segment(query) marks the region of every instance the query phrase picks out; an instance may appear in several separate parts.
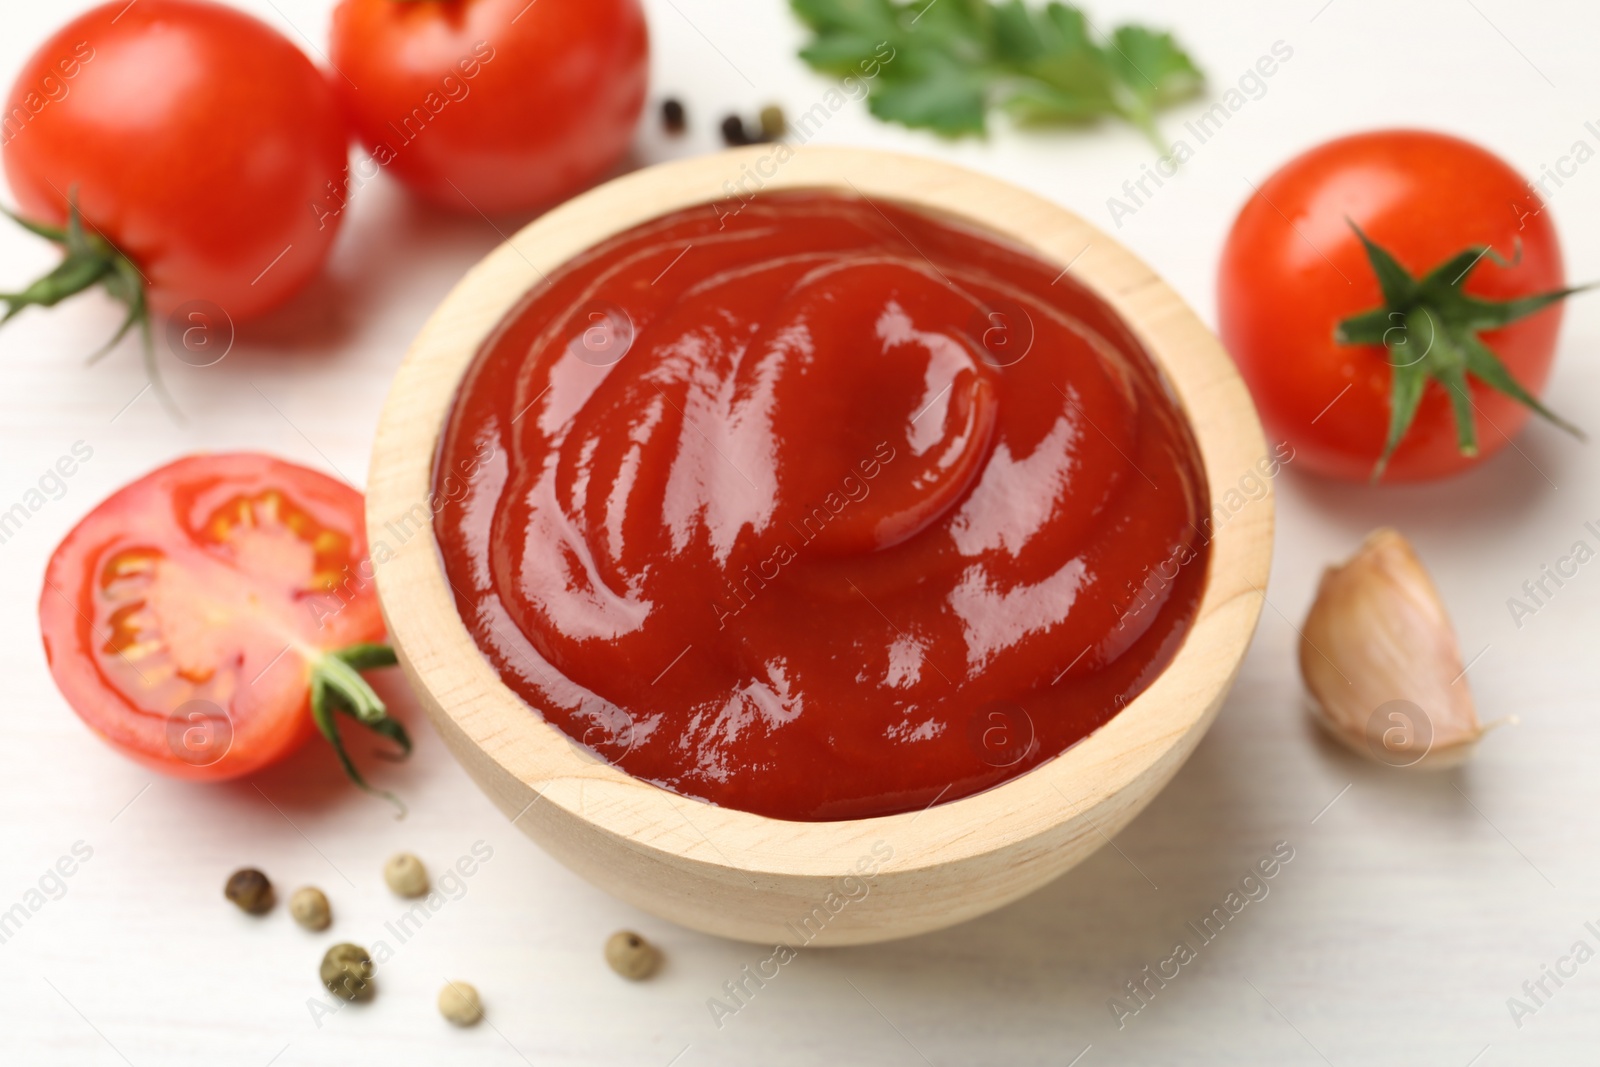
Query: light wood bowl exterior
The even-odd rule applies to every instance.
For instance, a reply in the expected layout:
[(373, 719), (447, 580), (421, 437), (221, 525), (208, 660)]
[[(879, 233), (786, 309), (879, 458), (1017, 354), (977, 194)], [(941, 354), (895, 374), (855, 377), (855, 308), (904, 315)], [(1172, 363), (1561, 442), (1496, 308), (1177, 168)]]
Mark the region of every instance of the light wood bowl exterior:
[(1112, 721), (1059, 757), (986, 792), (910, 814), (828, 823), (786, 822), (690, 800), (629, 776), (580, 747), (534, 712), (499, 679), (459, 619), (429, 524), (397, 546), (382, 530), (429, 501), (436, 442), (460, 378), (488, 333), (540, 277), (605, 237), (678, 208), (729, 197), (732, 190), (822, 187), (920, 206), (966, 219), (1061, 265), (1121, 314), (1164, 371), (1198, 439), (1214, 507), (1269, 454), (1249, 396), (1219, 343), (1174, 292), (1128, 251), (1069, 211), (1001, 181), (939, 162), (860, 149), (759, 146), (643, 169), (593, 190), (540, 217), (470, 271), (423, 328), (396, 376), (375, 441), (368, 493), (367, 526), (396, 553), (376, 567), (378, 588), (391, 636), (412, 687), (451, 750), (498, 806), (545, 849), (592, 883), (653, 914), (717, 936), (789, 946), (864, 943), (912, 935), (968, 920), (1028, 894), (1089, 856), (1134, 817), (1172, 777), (1212, 721), (1235, 676), (1257, 622), (1270, 563), (1273, 511), (1271, 492), (1227, 510), (1211, 544), (1210, 575), (1192, 632), (1166, 672)]

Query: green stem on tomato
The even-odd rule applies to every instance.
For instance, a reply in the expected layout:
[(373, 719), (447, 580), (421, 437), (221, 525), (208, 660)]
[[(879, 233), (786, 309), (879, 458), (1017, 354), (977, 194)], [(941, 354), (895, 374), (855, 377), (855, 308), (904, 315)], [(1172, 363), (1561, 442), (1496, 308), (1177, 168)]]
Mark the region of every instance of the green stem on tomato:
[(334, 711), (342, 712), (374, 732), (395, 742), (399, 752), (387, 758), (403, 759), (410, 755), (413, 746), (402, 724), (390, 716), (384, 703), (360, 672), (371, 669), (393, 666), (398, 662), (392, 647), (383, 644), (363, 643), (322, 653), (310, 661), (310, 697), (312, 717), (318, 729), (329, 742), (346, 774), (356, 786), (368, 793), (388, 799), (398, 808), (397, 819), (406, 816), (406, 806), (392, 793), (371, 787), (359, 772), (345, 747), (333, 716)]
[(1372, 481), (1377, 482), (1413, 422), (1430, 379), (1440, 383), (1451, 402), (1461, 454), (1477, 455), (1478, 442), (1469, 380), (1473, 378), (1516, 401), (1582, 441), (1584, 432), (1555, 414), (1513, 377), (1502, 361), (1478, 336), (1480, 331), (1502, 328), (1592, 286), (1566, 288), (1506, 301), (1490, 301), (1466, 295), (1460, 287), (1486, 257), (1500, 266), (1515, 266), (1521, 250), (1509, 262), (1486, 246), (1466, 248), (1418, 279), (1355, 224), (1346, 220), (1363, 245), (1382, 292), (1383, 305), (1341, 321), (1334, 334), (1338, 344), (1382, 345), (1389, 353), (1392, 371), (1390, 418), (1382, 453), (1373, 470)]
[(86, 231), (74, 188), (68, 195), (69, 207), (67, 226), (56, 227), (30, 220), (0, 207), (0, 211), (29, 232), (62, 246), (66, 255), (56, 267), (20, 291), (12, 293), (0, 292), (0, 301), (6, 308), (0, 326), (30, 306), (52, 307), (97, 285), (126, 308), (126, 315), (111, 339), (87, 359), (96, 362), (137, 327), (140, 333), (144, 363), (151, 382), (169, 412), (181, 420), (181, 415), (161, 379), (155, 356), (145, 279), (136, 264), (101, 234)]

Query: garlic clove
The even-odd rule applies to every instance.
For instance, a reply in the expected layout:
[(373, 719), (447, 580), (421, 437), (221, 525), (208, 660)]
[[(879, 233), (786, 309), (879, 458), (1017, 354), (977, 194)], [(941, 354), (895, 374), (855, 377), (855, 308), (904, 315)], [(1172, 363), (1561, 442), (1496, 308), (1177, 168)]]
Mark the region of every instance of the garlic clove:
[(1390, 766), (1442, 769), (1462, 763), (1483, 733), (1466, 679), (1457, 637), (1436, 589), (1408, 541), (1392, 528), (1373, 531), (1350, 560), (1324, 571), (1315, 600), (1302, 629), (1299, 657), (1302, 676), (1315, 701), (1316, 718), (1332, 735), (1361, 754)]

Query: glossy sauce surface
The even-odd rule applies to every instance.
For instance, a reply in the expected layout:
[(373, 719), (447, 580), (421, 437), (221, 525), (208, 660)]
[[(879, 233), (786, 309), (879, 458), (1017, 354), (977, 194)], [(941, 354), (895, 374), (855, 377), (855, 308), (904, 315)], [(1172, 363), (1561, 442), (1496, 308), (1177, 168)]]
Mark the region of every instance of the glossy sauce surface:
[(435, 530), (462, 619), (505, 682), (546, 719), (626, 772), (691, 797), (780, 819), (831, 820), (909, 812), (986, 789), (1055, 756), (1109, 720), (1172, 660), (1194, 616), (1209, 560), (1198, 522), (1209, 510), (1196, 444), (1154, 367), (1119, 318), (1059, 268), (960, 224), (877, 199), (802, 190), (681, 211), (623, 233), (577, 258), (531, 292), (488, 341), (465, 375), (435, 461)]

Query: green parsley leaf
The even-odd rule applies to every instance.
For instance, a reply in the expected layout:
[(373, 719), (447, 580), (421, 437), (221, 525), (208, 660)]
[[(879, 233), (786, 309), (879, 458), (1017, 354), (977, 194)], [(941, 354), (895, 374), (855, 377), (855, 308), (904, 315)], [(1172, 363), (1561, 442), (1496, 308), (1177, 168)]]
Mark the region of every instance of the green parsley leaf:
[(1000, 108), (1022, 125), (1083, 124), (1114, 116), (1134, 124), (1164, 152), (1168, 149), (1155, 125), (1155, 112), (1201, 92), (1204, 75), (1170, 34), (1137, 25), (1121, 25), (1104, 37), (1080, 9), (1058, 1), (1032, 8), (1022, 0), (790, 0), (793, 11), (815, 34), (799, 56), (817, 71), (861, 80), (869, 86), (869, 108), (876, 117), (952, 137), (985, 133), (987, 112)]

